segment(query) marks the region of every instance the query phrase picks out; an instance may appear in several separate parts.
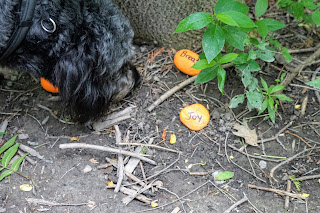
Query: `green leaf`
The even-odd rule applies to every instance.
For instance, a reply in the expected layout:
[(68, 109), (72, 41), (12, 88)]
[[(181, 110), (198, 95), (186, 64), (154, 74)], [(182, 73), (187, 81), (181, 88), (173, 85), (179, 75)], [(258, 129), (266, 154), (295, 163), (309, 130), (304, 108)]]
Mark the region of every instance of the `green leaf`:
[(2, 160), (2, 164), (3, 166), (7, 166), (12, 158), (16, 153), (20, 144), (21, 143), (18, 143), (16, 144), (11, 147), (5, 152), (3, 157)]
[(257, 21), (256, 24), (257, 25), (257, 29), (259, 33), (262, 37), (263, 38), (265, 38), (268, 34), (269, 30), (268, 32), (268, 28), (266, 24), (264, 23), (266, 22), (261, 21)]
[(282, 52), (282, 54), (286, 61), (287, 62), (289, 63), (292, 59), (292, 56), (290, 54), (288, 49), (287, 48), (283, 48), (281, 54)]
[(207, 59), (201, 59), (201, 60), (196, 62), (192, 67), (192, 68), (196, 69), (200, 69), (200, 70), (214, 66), (216, 64), (216, 60), (215, 62), (214, 60), (209, 63), (208, 63)]
[(223, 171), (225, 172), (222, 172), (216, 176), (215, 175), (215, 180), (222, 181), (227, 180), (233, 178), (234, 174), (234, 172), (227, 171)]
[(265, 90), (266, 91), (268, 91), (268, 86), (266, 82), (262, 77), (261, 79), (261, 83), (263, 87)]
[(280, 42), (276, 41), (278, 40), (269, 39), (270, 43), (274, 45), (277, 49), (281, 49), (282, 46), (281, 46)]
[(237, 26), (237, 27), (239, 26), (237, 22), (231, 17), (229, 15), (223, 14), (217, 14), (216, 17), (218, 19), (222, 22), (228, 25), (233, 26)]
[(294, 3), (290, 5), (289, 10), (290, 14), (291, 12), (292, 14), (293, 15), (295, 19), (299, 21), (301, 19), (302, 19), (304, 12), (304, 7), (302, 3), (300, 2), (294, 2)]
[(247, 92), (246, 94), (248, 102), (250, 103), (253, 108), (261, 109), (262, 108), (263, 98), (264, 98), (262, 94), (256, 91), (250, 91), (252, 92)]
[(268, 106), (268, 110), (269, 116), (272, 122), (275, 123), (275, 109), (269, 105)]
[(312, 14), (312, 19), (314, 23), (318, 26), (320, 25), (320, 12), (318, 9), (316, 12), (315, 10)]
[(257, 0), (255, 7), (255, 11), (257, 18), (258, 18), (263, 15), (266, 11), (268, 7), (268, 0)]
[(286, 8), (290, 6), (293, 2), (293, 0), (279, 0), (278, 3), (278, 7), (281, 8)]
[(243, 103), (244, 101), (244, 94), (239, 94), (241, 95), (237, 95), (232, 98), (229, 104), (229, 108), (234, 108), (238, 107), (238, 105)]
[[(256, 71), (257, 71), (261, 70), (260, 66), (255, 60), (251, 60), (251, 59), (246, 63), (238, 65), (234, 65), (237, 66), (235, 67), (243, 71), (244, 69), (248, 68), (251, 72)], [(234, 64), (234, 61), (233, 62)]]
[(259, 58), (264, 61), (269, 62), (273, 62), (275, 60), (274, 55), (273, 53), (267, 50), (257, 50), (256, 53), (258, 58)]
[(9, 133), (5, 132), (0, 132), (0, 136), (2, 136)]
[(220, 66), (219, 66), (217, 75), (218, 77), (218, 87), (221, 93), (223, 94), (224, 90), (224, 86), (226, 77), (226, 71)]
[[(284, 85), (277, 84), (279, 85), (275, 85), (269, 92), (269, 94), (272, 94), (283, 89), (284, 87)], [(271, 88), (270, 86), (269, 90)]]
[(237, 53), (230, 53), (225, 55), (217, 62), (221, 64), (228, 63), (236, 59), (238, 55)]
[(291, 102), (294, 101), (292, 99), (283, 94), (278, 94), (276, 95), (272, 95), (270, 96), (275, 97), (279, 99), (279, 100)]
[(268, 97), (268, 107), (271, 107), (269, 108), (274, 109), (274, 99), (272, 97)]
[(267, 27), (269, 32), (270, 31), (275, 31), (281, 29), (285, 27), (285, 24), (279, 21), (272, 19), (266, 19), (268, 18), (261, 20), (261, 22), (263, 22)]
[[(236, 26), (238, 26), (242, 28), (252, 28), (256, 27), (256, 26), (252, 20), (246, 15), (242, 13), (235, 11), (228, 11), (221, 13), (217, 15), (216, 16), (217, 18), (223, 22), (229, 25)], [(232, 24), (227, 23), (220, 19), (218, 17), (218, 15), (224, 15), (230, 17), (232, 20), (233, 18)], [(234, 20), (237, 24), (238, 25), (234, 25), (233, 22)]]
[(220, 26), (216, 24), (209, 24), (209, 26), (203, 36), (202, 45), (205, 55), (209, 63), (220, 53), (224, 46), (225, 41), (224, 34), (224, 33)]
[(238, 57), (233, 61), (233, 64), (238, 64), (238, 65), (247, 63), (248, 55), (247, 53), (238, 53)]
[(259, 112), (258, 111), (258, 115), (260, 115), (262, 113), (267, 109), (268, 105), (268, 98), (264, 99), (264, 100), (262, 104), (262, 106)]
[(19, 168), (21, 164), (24, 159), (28, 154), (28, 153), (22, 156), (18, 159), (14, 161), (10, 168), (12, 170), (7, 170), (3, 172), (0, 176), (0, 181), (1, 181), (6, 177), (12, 174), (14, 172), (12, 171), (17, 171)]
[(307, 9), (314, 10), (316, 9), (316, 5), (314, 4), (315, 0), (302, 0), (302, 2), (305, 8), (306, 7)]
[(201, 29), (209, 24), (213, 22), (213, 18), (211, 14), (203, 12), (198, 12), (190, 15), (181, 21), (174, 32), (175, 33), (184, 32), (190, 30), (196, 30)]
[(307, 85), (316, 87), (316, 88), (320, 89), (320, 77), (318, 77), (318, 78), (312, 81), (304, 83)]
[(200, 83), (204, 83), (209, 81), (213, 79), (217, 76), (217, 72), (218, 72), (219, 65), (214, 65), (216, 66), (211, 67), (201, 70), (201, 71), (198, 75), (195, 81), (195, 84)]
[(242, 82), (245, 87), (248, 87), (252, 81), (253, 77), (251, 73), (251, 69), (250, 71), (249, 66), (247, 66), (243, 71), (241, 76), (242, 78), (241, 77)]
[(258, 79), (254, 78), (252, 78), (251, 82), (248, 86), (248, 89), (249, 91), (253, 91), (257, 90), (258, 86)]
[(3, 145), (0, 147), (0, 154), (1, 154), (6, 150), (12, 146), (16, 140), (16, 139), (18, 135), (16, 135), (9, 140)]
[(219, 0), (216, 4), (214, 9), (214, 13), (217, 14), (219, 14), (223, 12), (230, 11), (235, 11), (240, 12), (244, 14), (245, 14), (249, 11), (249, 7), (243, 4), (238, 1), (230, 0)]
[(240, 50), (244, 51), (244, 43), (245, 39), (249, 36), (247, 34), (243, 32), (238, 28), (227, 25), (226, 25), (221, 29), (223, 29), (226, 41), (231, 45), (236, 48)]

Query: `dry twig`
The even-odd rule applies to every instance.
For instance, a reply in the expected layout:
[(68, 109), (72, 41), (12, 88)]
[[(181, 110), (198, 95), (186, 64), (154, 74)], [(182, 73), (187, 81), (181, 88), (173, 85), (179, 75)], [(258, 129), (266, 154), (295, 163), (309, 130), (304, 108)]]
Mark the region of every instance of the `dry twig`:
[(74, 149), (81, 148), (88, 149), (92, 149), (109, 152), (120, 154), (121, 154), (134, 157), (149, 163), (153, 165), (157, 165), (158, 164), (154, 161), (150, 159), (135, 153), (123, 150), (121, 150), (109, 147), (95, 145), (80, 143), (72, 143), (70, 144), (61, 144), (60, 143), (59, 148), (64, 149)]
[[(317, 51), (315, 52), (304, 61), (303, 62), (303, 63), (298, 66), (290, 73), (289, 73), (281, 84), (285, 86), (283, 87), (287, 87), (290, 82), (291, 84), (291, 82), (305, 66), (307, 66), (318, 57), (320, 56), (320, 45), (317, 46)], [(279, 93), (281, 92), (280, 90)]]
[(271, 169), (270, 172), (270, 177), (271, 177), (276, 181), (278, 182), (274, 176), (274, 172), (280, 167), (293, 160), (299, 156), (300, 155), (306, 152), (311, 151), (317, 148), (315, 146), (312, 148), (304, 150), (289, 158), (279, 164)]
[(244, 193), (244, 197), (240, 200), (235, 203), (226, 210), (225, 209), (224, 213), (229, 213), (238, 206), (242, 204), (247, 201), (248, 201), (248, 199), (246, 195)]
[[(153, 110), (160, 104), (169, 97), (173, 95), (176, 92), (188, 85), (195, 81), (197, 77), (197, 75), (190, 78), (189, 78), (183, 82), (174, 87), (168, 91), (164, 94), (157, 100), (151, 105), (147, 108), (148, 112), (151, 112)], [(229, 64), (225, 64), (221, 67), (226, 68), (228, 68), (234, 65), (231, 63), (227, 63)]]
[(301, 199), (306, 200), (306, 197), (302, 196), (298, 194), (292, 193), (286, 191), (275, 189), (263, 187), (257, 186), (250, 184), (248, 184), (249, 189), (250, 188), (262, 190), (267, 191), (273, 192), (283, 196), (289, 196), (293, 198), (297, 198)]

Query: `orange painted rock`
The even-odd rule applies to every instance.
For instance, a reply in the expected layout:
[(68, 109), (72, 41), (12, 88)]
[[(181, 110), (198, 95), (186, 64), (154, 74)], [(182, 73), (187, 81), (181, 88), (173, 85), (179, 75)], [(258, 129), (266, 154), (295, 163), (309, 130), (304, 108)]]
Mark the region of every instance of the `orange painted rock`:
[(193, 104), (182, 109), (180, 113), (180, 119), (182, 123), (190, 129), (196, 131), (203, 129), (204, 127), (208, 125), (210, 119), (210, 115), (208, 111), (203, 105), (199, 104)]
[(174, 57), (174, 63), (177, 68), (182, 72), (189, 75), (193, 76), (199, 74), (199, 72), (202, 70), (196, 70), (198, 69), (191, 68), (196, 62), (200, 60), (199, 57), (200, 56), (196, 53), (186, 49), (182, 49), (177, 52)]
[(52, 84), (47, 80), (45, 78), (41, 78), (40, 81), (42, 87), (47, 91), (53, 93), (59, 93), (58, 87), (57, 87)]

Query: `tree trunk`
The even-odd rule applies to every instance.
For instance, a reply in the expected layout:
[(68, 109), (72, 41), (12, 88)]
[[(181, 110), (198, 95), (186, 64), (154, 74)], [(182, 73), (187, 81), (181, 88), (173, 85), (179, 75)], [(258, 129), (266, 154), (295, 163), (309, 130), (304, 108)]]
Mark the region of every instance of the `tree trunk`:
[(197, 12), (207, 12), (213, 14), (213, 9), (217, 0), (145, 0), (147, 1), (139, 0), (114, 0), (115, 3), (124, 14), (128, 17), (135, 32), (135, 38), (144, 41), (150, 41), (158, 43), (160, 45), (171, 47), (178, 49), (186, 48), (194, 50), (201, 47), (201, 41), (203, 30), (183, 32), (185, 33), (172, 34), (180, 22), (180, 21), (192, 13)]

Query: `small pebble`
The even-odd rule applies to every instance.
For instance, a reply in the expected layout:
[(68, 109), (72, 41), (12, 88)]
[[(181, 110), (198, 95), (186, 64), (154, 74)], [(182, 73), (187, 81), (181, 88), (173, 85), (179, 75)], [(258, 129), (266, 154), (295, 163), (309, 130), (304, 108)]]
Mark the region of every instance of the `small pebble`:
[(267, 162), (262, 160), (259, 162), (259, 165), (261, 169), (265, 169), (267, 166)]
[(88, 173), (92, 171), (92, 167), (88, 165), (84, 168), (83, 173)]

